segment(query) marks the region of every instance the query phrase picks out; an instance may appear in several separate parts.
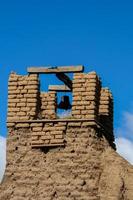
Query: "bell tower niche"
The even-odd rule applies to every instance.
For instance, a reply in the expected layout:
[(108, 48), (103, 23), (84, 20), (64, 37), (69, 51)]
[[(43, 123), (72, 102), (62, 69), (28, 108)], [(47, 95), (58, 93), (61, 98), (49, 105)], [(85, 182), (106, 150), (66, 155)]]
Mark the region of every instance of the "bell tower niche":
[[(42, 92), (41, 88), (40, 90), (40, 95), (41, 99), (40, 104), (40, 111), (38, 115), (38, 118), (43, 119), (51, 119), (69, 117), (72, 113), (72, 84), (73, 74), (76, 73), (82, 72), (85, 68), (82, 66), (71, 66), (69, 67), (54, 67), (46, 68), (42, 67), (40, 68), (36, 67), (32, 68), (28, 68), (29, 75), (34, 74), (38, 74), (41, 81), (42, 82), (43, 81), (47, 82), (45, 78), (48, 77), (48, 83), (51, 82), (48, 86), (48, 90), (46, 90), (47, 87), (45, 83), (45, 92)], [(58, 85), (51, 85), (51, 83), (55, 83)], [(39, 86), (43, 87), (42, 84)], [(39, 108), (39, 103), (38, 106)]]
[[(113, 127), (113, 99), (110, 90), (107, 88), (102, 88), (101, 80), (98, 76), (94, 71), (87, 73), (83, 73), (85, 67), (81, 66), (63, 66), (59, 67), (28, 67), (28, 75), (24, 76), (18, 75), (12, 72), (9, 78), (8, 105), (8, 112), (7, 125), (9, 130), (9, 134), (12, 130), (27, 129), (30, 134), (30, 142), (31, 148), (46, 148), (46, 150), (55, 147), (66, 146), (67, 142), (66, 136), (67, 137), (66, 131), (68, 127), (86, 127), (91, 126), (97, 128), (102, 127), (103, 131), (102, 132), (113, 148), (115, 148), (114, 142)], [(56, 83), (52, 85), (48, 85), (48, 91), (42, 92), (40, 89), (40, 73), (45, 78), (47, 74), (51, 77), (50, 84), (53, 82)], [(54, 76), (59, 80), (60, 84), (53, 78)]]

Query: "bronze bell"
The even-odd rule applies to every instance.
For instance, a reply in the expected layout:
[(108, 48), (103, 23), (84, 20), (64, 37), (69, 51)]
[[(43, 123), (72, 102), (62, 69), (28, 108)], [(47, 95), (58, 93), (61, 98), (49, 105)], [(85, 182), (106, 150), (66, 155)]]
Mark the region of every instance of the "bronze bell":
[(66, 110), (71, 109), (72, 106), (71, 105), (69, 100), (69, 96), (65, 95), (61, 97), (61, 101), (58, 105), (58, 108), (61, 109), (65, 109)]

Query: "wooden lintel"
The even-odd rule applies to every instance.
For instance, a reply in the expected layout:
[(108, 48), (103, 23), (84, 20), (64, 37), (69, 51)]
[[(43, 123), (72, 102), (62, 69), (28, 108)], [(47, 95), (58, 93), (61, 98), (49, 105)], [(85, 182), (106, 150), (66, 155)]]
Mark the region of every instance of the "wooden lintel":
[(83, 72), (84, 68), (82, 65), (78, 65), (80, 66), (63, 66), (57, 67), (59, 66), (51, 67), (28, 67), (27, 69), (28, 73), (45, 73), (43, 74), (52, 73), (62, 73), (60, 72), (67, 73), (72, 73), (72, 72), (74, 73), (79, 72)]
[(65, 82), (63, 83), (67, 86), (72, 90), (72, 81), (71, 80), (66, 74), (62, 73), (57, 73), (56, 76), (57, 78), (63, 82)]
[(62, 143), (50, 144), (41, 143), (43, 144), (35, 144), (33, 143), (30, 145), (34, 148), (38, 148), (43, 147), (41, 148), (48, 147), (56, 147), (65, 146), (65, 143)]
[(47, 123), (62, 122), (90, 122), (90, 124), (95, 125), (93, 124), (100, 123), (95, 120), (90, 118), (83, 118), (79, 119), (75, 118), (59, 118), (57, 119), (42, 119), (28, 120), (17, 120), (13, 122), (16, 123)]
[(71, 92), (72, 90), (68, 87), (64, 85), (49, 85), (49, 91), (53, 91), (64, 92), (62, 91), (67, 92)]
[(47, 88), (51, 91), (64, 92), (71, 92), (72, 90), (70, 88), (65, 85), (49, 85), (49, 88)]

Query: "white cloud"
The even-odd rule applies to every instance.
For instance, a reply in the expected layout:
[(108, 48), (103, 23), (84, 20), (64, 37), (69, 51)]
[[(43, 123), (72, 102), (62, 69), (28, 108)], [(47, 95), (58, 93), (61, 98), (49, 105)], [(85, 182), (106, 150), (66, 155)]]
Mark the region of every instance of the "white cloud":
[(6, 138), (5, 138), (1, 136), (0, 137), (0, 183), (1, 181), (5, 170), (6, 158)]
[(133, 113), (125, 112), (124, 115), (125, 126), (124, 124), (125, 128), (127, 128), (127, 131), (130, 132), (130, 133), (133, 137)]
[(117, 152), (132, 164), (133, 164), (133, 113), (128, 112), (124, 112), (123, 115), (122, 123), (121, 127), (117, 128), (116, 131), (117, 138), (116, 139)]
[(117, 128), (116, 130), (116, 134), (118, 137), (122, 137), (131, 138), (129, 139), (133, 140), (133, 113), (125, 112), (124, 111), (123, 116), (122, 122), (121, 125), (122, 123), (121, 127)]
[(116, 140), (117, 152), (132, 164), (133, 164), (133, 142), (125, 138), (121, 137), (120, 138), (116, 138)]

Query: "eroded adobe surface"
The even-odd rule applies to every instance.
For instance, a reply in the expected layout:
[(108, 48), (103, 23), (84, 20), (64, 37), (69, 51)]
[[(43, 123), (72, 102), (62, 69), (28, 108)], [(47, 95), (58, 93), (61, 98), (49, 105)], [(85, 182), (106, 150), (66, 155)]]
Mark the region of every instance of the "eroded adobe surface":
[(115, 152), (115, 148), (113, 130), (113, 99), (111, 93), (108, 88), (103, 88), (100, 79), (94, 71), (89, 73), (75, 73), (72, 82), (72, 93), (73, 97), (72, 104), (72, 114), (69, 118), (59, 119), (56, 114), (57, 104), (57, 91), (50, 91), (43, 93), (40, 91), (39, 74), (30, 74), (26, 76), (22, 76), (12, 73), (9, 79), (8, 106), (8, 114), (7, 125), (9, 131), (7, 145), (7, 165), (5, 175), (2, 183), (0, 187), (0, 200), (52, 200), (56, 199), (61, 200), (124, 200), (133, 200), (133, 168)]

